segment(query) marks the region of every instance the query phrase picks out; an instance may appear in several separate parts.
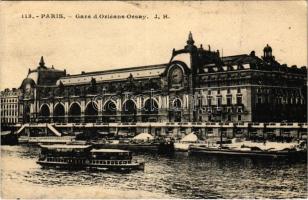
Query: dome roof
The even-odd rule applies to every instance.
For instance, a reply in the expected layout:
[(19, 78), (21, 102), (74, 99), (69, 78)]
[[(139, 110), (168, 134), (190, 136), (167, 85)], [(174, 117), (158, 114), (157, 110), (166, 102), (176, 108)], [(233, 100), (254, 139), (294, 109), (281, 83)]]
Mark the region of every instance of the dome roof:
[(32, 79), (35, 83), (36, 85), (38, 83), (38, 79), (39, 75), (37, 71), (37, 70), (33, 71), (32, 71), (28, 74), (26, 79), (29, 78), (27, 79)]
[(26, 78), (23, 80), (21, 85), (20, 88), (24, 88), (27, 84), (30, 84), (32, 88), (33, 87), (37, 84), (36, 83), (33, 79), (26, 77), (28, 78)]

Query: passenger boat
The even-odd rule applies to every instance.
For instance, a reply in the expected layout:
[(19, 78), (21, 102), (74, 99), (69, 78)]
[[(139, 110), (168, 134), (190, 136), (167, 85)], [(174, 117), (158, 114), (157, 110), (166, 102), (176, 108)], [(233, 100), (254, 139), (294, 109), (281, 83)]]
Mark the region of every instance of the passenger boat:
[(116, 149), (96, 149), (91, 145), (63, 145), (60, 144), (56, 145), (40, 145), (41, 149), (41, 153), (39, 159), (37, 163), (44, 167), (51, 167), (69, 169), (76, 169), (99, 170), (114, 170), (118, 171), (143, 170), (144, 168), (144, 162), (139, 162), (132, 159), (132, 152), (124, 150)]

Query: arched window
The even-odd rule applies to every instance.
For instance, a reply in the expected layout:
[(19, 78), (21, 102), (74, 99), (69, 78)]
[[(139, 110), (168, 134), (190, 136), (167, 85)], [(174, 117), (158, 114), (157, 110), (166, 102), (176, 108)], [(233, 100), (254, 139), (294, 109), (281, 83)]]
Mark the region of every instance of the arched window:
[(144, 107), (142, 111), (142, 121), (145, 122), (153, 122), (157, 121), (158, 111), (158, 103), (152, 98), (145, 101)]
[(81, 108), (78, 103), (74, 103), (70, 106), (68, 114), (68, 121), (72, 123), (76, 123), (80, 122), (81, 118)]
[(24, 113), (23, 118), (24, 123), (29, 123), (30, 121), (30, 106), (29, 105), (25, 105), (24, 109)]
[(181, 100), (177, 98), (177, 99), (174, 100), (171, 108), (172, 108), (170, 112), (169, 113), (169, 120), (176, 122), (181, 122), (182, 112), (182, 104)]
[(39, 114), (39, 121), (42, 122), (48, 122), (50, 118), (50, 111), (49, 107), (45, 104), (43, 106), (42, 104)]
[(91, 123), (96, 122), (96, 121), (98, 117), (97, 114), (98, 116), (98, 108), (96, 103), (95, 102), (91, 102), (89, 103), (88, 103), (86, 108), (85, 111), (85, 122), (89, 122)]
[(137, 112), (136, 104), (135, 104), (133, 100), (128, 100), (123, 104), (122, 109), (122, 122), (136, 122), (137, 120), (136, 116)]
[(54, 110), (53, 115), (54, 122), (59, 123), (63, 123), (65, 120), (65, 109), (63, 105), (59, 103), (55, 106)]
[(175, 110), (180, 110), (182, 106), (182, 103), (180, 99), (175, 99), (173, 103), (173, 108), (177, 109)]
[(116, 106), (114, 102), (110, 100), (108, 101), (104, 104), (103, 113), (103, 122), (109, 122), (107, 123), (114, 122), (116, 121), (116, 117), (115, 119), (117, 113)]

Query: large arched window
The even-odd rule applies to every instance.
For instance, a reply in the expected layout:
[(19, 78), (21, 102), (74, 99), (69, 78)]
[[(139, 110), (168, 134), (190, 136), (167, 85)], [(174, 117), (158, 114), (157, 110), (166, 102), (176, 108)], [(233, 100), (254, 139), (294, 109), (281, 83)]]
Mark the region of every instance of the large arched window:
[(96, 103), (95, 102), (91, 102), (89, 103), (88, 103), (86, 108), (85, 111), (85, 122), (87, 123), (91, 123), (96, 122), (96, 121), (98, 117), (98, 107)]
[(25, 105), (24, 108), (24, 112), (23, 119), (24, 123), (29, 123), (30, 121), (30, 106), (29, 105)]
[(125, 101), (125, 102), (122, 107), (122, 122), (136, 122), (137, 120), (136, 113), (137, 115), (137, 110), (135, 102), (132, 100), (129, 100)]
[(175, 110), (180, 110), (182, 106), (182, 103), (180, 99), (175, 99), (173, 103), (173, 108), (175, 108)]
[(39, 121), (42, 122), (48, 122), (50, 118), (50, 110), (48, 106), (48, 105), (45, 104), (41, 106), (39, 114)]
[(171, 109), (169, 113), (169, 117), (170, 121), (177, 122), (181, 122), (182, 118), (182, 103), (180, 99), (178, 98), (176, 99), (172, 102)]
[(145, 101), (144, 106), (142, 110), (142, 121), (145, 122), (153, 122), (157, 121), (158, 111), (158, 102), (151, 98)]
[(60, 103), (59, 103), (55, 106), (54, 110), (53, 115), (54, 122), (59, 123), (63, 123), (65, 120), (65, 110), (64, 106)]
[(71, 105), (69, 109), (68, 116), (68, 121), (71, 123), (77, 123), (81, 121), (81, 108), (78, 103), (75, 103), (71, 104)]
[(116, 116), (117, 112), (115, 103), (112, 101), (111, 100), (107, 101), (104, 105), (103, 110), (103, 122), (108, 122), (106, 123), (115, 122), (116, 120)]

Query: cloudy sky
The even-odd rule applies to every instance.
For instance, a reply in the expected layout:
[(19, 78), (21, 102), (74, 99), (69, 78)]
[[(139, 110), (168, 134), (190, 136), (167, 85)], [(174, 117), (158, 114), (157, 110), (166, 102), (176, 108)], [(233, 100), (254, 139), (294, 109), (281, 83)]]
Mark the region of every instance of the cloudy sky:
[[(223, 56), (248, 53), (254, 49), (257, 55), (261, 56), (263, 48), (267, 43), (272, 46), (274, 55), (279, 62), (291, 65), (295, 64), (299, 66), (307, 65), (307, 5), (305, 1), (242, 2), (238, 1), (227, 2), (223, 1), (197, 2), (71, 2), (1, 2), (0, 19), (0, 48), (1, 90), (5, 88), (18, 87), (26, 76), (29, 68), (34, 69), (38, 64), (40, 56), (44, 56), (46, 65), (61, 69), (66, 69), (68, 73), (75, 74), (85, 71), (94, 71), (117, 68), (165, 63), (169, 61), (173, 47), (180, 50), (185, 44), (189, 31), (192, 32), (197, 46), (202, 43), (205, 48), (210, 44), (212, 49), (223, 50)], [(147, 20), (133, 19), (76, 19), (75, 14), (84, 15), (107, 14), (120, 15), (145, 15)], [(67, 19), (40, 19), (41, 14), (50, 14), (59, 13), (64, 15)], [(156, 14), (160, 16), (167, 14), (169, 19), (153, 19)], [(22, 18), (22, 14), (31, 14), (36, 19), (28, 19)]]

